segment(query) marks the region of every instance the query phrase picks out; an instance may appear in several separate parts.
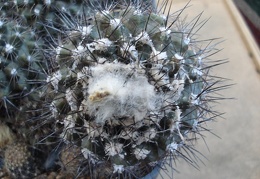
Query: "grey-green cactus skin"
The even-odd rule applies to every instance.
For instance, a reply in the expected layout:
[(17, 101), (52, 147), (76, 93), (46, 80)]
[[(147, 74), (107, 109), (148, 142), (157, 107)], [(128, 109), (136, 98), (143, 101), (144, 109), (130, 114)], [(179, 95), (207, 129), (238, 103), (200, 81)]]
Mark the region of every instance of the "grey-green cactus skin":
[[(209, 68), (204, 61), (215, 52), (215, 47), (207, 46), (203, 48), (197, 43), (193, 33), (195, 27), (199, 28), (196, 20), (188, 25), (180, 23), (179, 16), (170, 16), (156, 11), (155, 6), (148, 1), (85, 1), (39, 1), (35, 0), (23, 1), (14, 1), (0, 2), (1, 7), (0, 18), (0, 58), (0, 81), (1, 123), (7, 124), (17, 137), (16, 142), (31, 149), (30, 153), (40, 153), (31, 157), (24, 157), (37, 162), (33, 169), (37, 172), (21, 174), (7, 168), (3, 163), (2, 167), (14, 178), (27, 177), (45, 178), (49, 177), (60, 178), (64, 177), (73, 178), (141, 178), (150, 173), (155, 167), (163, 165), (168, 158), (181, 157), (189, 161), (194, 152), (192, 148), (192, 142), (195, 137), (203, 128), (203, 123), (217, 116), (216, 112), (211, 113), (208, 94), (217, 82), (214, 78), (208, 75)], [(5, 153), (8, 153), (8, 146), (0, 149), (0, 162), (13, 165), (12, 160), (5, 161)], [(191, 152), (187, 158), (181, 151)]]

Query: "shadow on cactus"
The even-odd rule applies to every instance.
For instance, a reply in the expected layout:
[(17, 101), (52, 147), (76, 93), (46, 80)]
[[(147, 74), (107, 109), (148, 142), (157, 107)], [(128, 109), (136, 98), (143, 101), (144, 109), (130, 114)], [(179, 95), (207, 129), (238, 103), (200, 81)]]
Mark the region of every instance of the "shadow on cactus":
[[(203, 124), (216, 118), (222, 114), (211, 109), (211, 103), (221, 98), (214, 94), (229, 85), (222, 85), (224, 79), (212, 76), (208, 73), (212, 67), (227, 62), (223, 60), (211, 61), (210, 57), (219, 51), (216, 47), (217, 39), (212, 39), (201, 41), (197, 39), (197, 32), (207, 21), (200, 21), (201, 14), (188, 23), (184, 22), (179, 18), (185, 8), (171, 15), (169, 1), (165, 0), (162, 6), (153, 11), (153, 7), (139, 3), (115, 3), (96, 6), (86, 2), (86, 11), (82, 10), (81, 16), (74, 16), (62, 10), (57, 14), (61, 23), (57, 25), (52, 23), (45, 24), (41, 23), (49, 36), (44, 39), (48, 47), (44, 49), (45, 56), (50, 62), (45, 83), (39, 90), (41, 107), (36, 113), (41, 115), (33, 116), (30, 121), (40, 121), (37, 126), (32, 127), (47, 131), (48, 135), (41, 134), (37, 140), (28, 140), (31, 145), (41, 150), (46, 150), (49, 157), (43, 159), (42, 166), (37, 169), (38, 178), (50, 177), (89, 178), (142, 178), (151, 172), (154, 168), (169, 165), (178, 157), (183, 159), (196, 167), (196, 160), (201, 154), (193, 148), (193, 142), (202, 132), (207, 130)], [(37, 134), (38, 130), (34, 130), (31, 134)], [(5, 154), (11, 151), (6, 149)]]

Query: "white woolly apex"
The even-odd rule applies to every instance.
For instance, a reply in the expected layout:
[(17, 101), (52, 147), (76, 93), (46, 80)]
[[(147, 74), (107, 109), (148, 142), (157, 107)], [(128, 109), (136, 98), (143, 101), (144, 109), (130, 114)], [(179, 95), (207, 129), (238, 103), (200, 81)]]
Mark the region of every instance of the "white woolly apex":
[(136, 38), (135, 36), (135, 40), (142, 42), (144, 44), (146, 44), (152, 47), (153, 47), (153, 43), (149, 36), (149, 34), (145, 31), (141, 32)]
[(57, 72), (56, 70), (56, 72), (51, 75), (53, 76), (48, 76), (46, 80), (48, 84), (50, 82), (54, 88), (55, 91), (58, 91), (58, 87), (59, 85), (58, 84), (61, 80), (62, 79), (62, 75), (59, 69)]
[(14, 46), (10, 44), (6, 44), (5, 47), (5, 52), (9, 54), (11, 54), (13, 52), (14, 48)]
[(168, 145), (167, 144), (166, 150), (172, 153), (175, 153), (178, 149), (178, 144), (173, 142), (174, 143), (172, 143)]
[(184, 58), (184, 57), (177, 53), (174, 55), (175, 58), (179, 60), (183, 60)]
[(11, 75), (14, 76), (18, 75), (17, 74), (17, 69), (13, 68), (11, 71)]
[(105, 151), (108, 156), (111, 156), (120, 155), (121, 158), (124, 158), (124, 155), (121, 154), (123, 150), (123, 144), (118, 143), (114, 142), (109, 142), (111, 143), (107, 143), (105, 146)]
[(88, 95), (89, 94), (87, 106), (91, 116), (92, 115), (96, 117), (96, 122), (103, 124), (108, 120), (124, 117), (130, 118), (134, 117), (133, 123), (136, 123), (144, 118), (148, 111), (156, 110), (159, 104), (157, 99), (158, 97), (152, 85), (148, 83), (146, 76), (139, 74), (135, 71), (123, 64), (113, 64), (107, 63), (103, 65), (101, 64), (91, 68), (92, 72), (92, 76), (89, 81)]
[(117, 165), (115, 164), (113, 165), (114, 169), (113, 173), (122, 173), (124, 170), (124, 165)]
[(110, 24), (113, 28), (114, 29), (120, 26), (121, 20), (122, 19), (117, 19), (115, 18), (110, 20)]
[(134, 151), (135, 156), (137, 160), (141, 160), (146, 158), (147, 156), (151, 151), (147, 150), (143, 148), (142, 149), (138, 148), (135, 148)]
[(0, 26), (1, 28), (4, 24), (4, 22), (0, 20)]

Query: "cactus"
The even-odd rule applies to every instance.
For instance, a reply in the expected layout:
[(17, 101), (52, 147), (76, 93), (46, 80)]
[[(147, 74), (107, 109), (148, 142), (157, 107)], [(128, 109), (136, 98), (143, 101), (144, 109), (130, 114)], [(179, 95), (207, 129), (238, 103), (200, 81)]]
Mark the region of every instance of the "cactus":
[[(2, 113), (0, 127), (4, 129), (0, 133), (0, 165), (3, 158), (2, 169), (13, 178), (110, 178), (141, 178), (148, 174), (156, 167), (164, 165), (168, 158), (180, 157), (192, 162), (194, 153), (192, 141), (204, 128), (203, 124), (219, 115), (210, 109), (211, 93), (226, 86), (215, 87), (220, 81), (208, 74), (211, 67), (217, 65), (207, 66), (205, 62), (211, 54), (216, 53), (215, 45), (203, 47), (197, 41), (193, 32), (200, 28), (198, 21), (200, 16), (189, 24), (178, 23), (181, 12), (176, 17), (162, 12), (167, 8), (168, 0), (157, 11), (146, 1), (139, 2), (121, 1), (117, 3), (93, 0), (88, 2), (78, 1), (13, 1), (1, 3), (1, 19), (0, 23), (1, 33), (1, 61), (0, 65), (1, 109)], [(18, 116), (14, 108), (19, 109)], [(16, 160), (13, 155), (20, 155)], [(188, 152), (186, 157), (182, 150)], [(8, 11), (9, 7), (16, 11)]]
[(44, 80), (46, 76), (43, 71), (44, 62), (39, 61), (44, 57), (37, 48), (42, 45), (42, 41), (37, 39), (36, 35), (33, 30), (19, 23), (17, 20), (4, 19), (0, 21), (1, 36), (0, 41), (0, 50), (1, 54), (0, 58), (0, 90), (1, 88), (0, 97), (0, 105), (1, 117), (5, 117), (7, 116), (12, 117), (15, 112), (20, 112), (23, 105), (23, 100), (26, 96), (30, 100), (34, 100), (33, 92), (35, 88), (39, 87), (39, 83)]

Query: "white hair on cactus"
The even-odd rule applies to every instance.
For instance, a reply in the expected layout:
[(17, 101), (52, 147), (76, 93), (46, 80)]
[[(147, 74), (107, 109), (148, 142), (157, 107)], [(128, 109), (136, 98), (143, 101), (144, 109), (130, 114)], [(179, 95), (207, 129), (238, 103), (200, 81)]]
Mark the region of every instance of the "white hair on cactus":
[(175, 58), (179, 60), (183, 60), (184, 58), (184, 57), (177, 53), (174, 55)]
[(165, 27), (160, 27), (159, 30), (164, 33), (168, 36), (171, 34), (171, 30)]
[(119, 19), (114, 18), (116, 19), (111, 19), (110, 22), (110, 24), (113, 28), (114, 29), (118, 28), (120, 26), (121, 20)]
[(178, 93), (178, 97), (179, 97), (184, 89), (184, 84), (185, 84), (184, 80), (173, 80), (172, 84), (173, 88), (173, 90), (177, 95)]
[(65, 130), (62, 130), (64, 131), (60, 134), (63, 139), (67, 139), (70, 134), (74, 132), (75, 128), (75, 116), (73, 115), (69, 115), (65, 117), (63, 121), (64, 126)]
[(167, 59), (167, 52), (156, 51), (155, 49), (154, 53), (154, 57), (158, 58), (157, 59), (156, 61), (161, 61)]
[(96, 116), (96, 122), (103, 124), (108, 120), (112, 120), (113, 118), (128, 117), (134, 117), (134, 122), (140, 121), (144, 118), (148, 111), (156, 110), (159, 105), (158, 96), (155, 91), (153, 86), (150, 84), (145, 76), (136, 72), (132, 69), (125, 65), (119, 64), (110, 64), (108, 63), (103, 65), (97, 65), (96, 67), (92, 67), (92, 78), (90, 78), (89, 82), (87, 107), (91, 116)]
[(124, 158), (124, 156), (125, 155), (121, 154), (123, 150), (123, 144), (118, 143), (114, 142), (110, 142), (106, 144), (105, 147), (105, 151), (108, 156), (113, 156), (118, 155), (122, 158)]
[(52, 114), (52, 116), (56, 117), (58, 115), (58, 111), (56, 107), (54, 100), (50, 105), (50, 110)]
[(86, 26), (80, 27), (82, 34), (82, 36), (87, 36), (91, 33), (93, 26), (94, 25), (88, 25), (90, 26)]
[(156, 137), (157, 133), (155, 132), (157, 132), (155, 128), (150, 128), (144, 133), (144, 137), (146, 141), (146, 142), (150, 141)]
[(172, 143), (167, 145), (166, 150), (170, 152), (170, 153), (174, 153), (178, 150), (178, 146), (180, 146), (176, 143), (174, 142)]
[(114, 169), (113, 173), (122, 173), (124, 170), (124, 166), (122, 165), (117, 165), (115, 164), (113, 165)]
[(100, 39), (94, 42), (87, 44), (86, 44), (88, 49), (92, 54), (94, 50), (101, 51), (106, 51), (108, 48), (109, 47), (114, 43), (107, 38), (103, 38), (101, 39)]
[(13, 68), (11, 71), (11, 75), (14, 76), (18, 75), (16, 74), (18, 73), (16, 68)]
[(81, 151), (85, 159), (86, 159), (92, 163), (96, 163), (98, 160), (98, 159), (93, 152), (92, 152), (86, 148), (82, 148)]
[(182, 141), (184, 141), (184, 138), (180, 130), (181, 118), (181, 113), (182, 113), (180, 109), (179, 110), (179, 106), (177, 106), (175, 112), (175, 118), (174, 116), (175, 122), (174, 121), (175, 125), (173, 126), (172, 127), (172, 132), (175, 132), (176, 129), (178, 133), (180, 138), (181, 138)]
[(44, 4), (47, 6), (50, 6), (52, 2), (51, 0), (44, 0)]
[(73, 56), (74, 58), (79, 56), (80, 57), (84, 55), (84, 53), (85, 55), (88, 49), (85, 47), (81, 45), (79, 45), (79, 47), (78, 45), (74, 51), (73, 49)]
[(145, 31), (141, 32), (137, 37), (136, 35), (135, 40), (142, 42), (144, 44), (146, 44), (150, 46), (151, 47), (153, 47), (153, 43), (150, 37), (149, 38), (149, 34)]
[(13, 45), (9, 44), (6, 44), (5, 47), (5, 51), (7, 54), (11, 54), (14, 50), (15, 49)]
[(1, 27), (5, 24), (4, 21), (0, 20), (0, 27)]
[(135, 148), (134, 151), (135, 156), (137, 160), (145, 159), (147, 156), (151, 151), (147, 150), (143, 148), (142, 149), (138, 148)]
[(200, 101), (198, 97), (197, 98), (198, 95), (191, 93), (190, 99), (191, 97), (190, 101), (191, 99), (191, 104), (195, 105), (199, 105)]
[(203, 74), (203, 72), (198, 68), (193, 68), (192, 73), (197, 74), (195, 75), (202, 76)]
[(47, 84), (48, 83), (50, 82), (54, 88), (54, 89), (57, 93), (58, 89), (59, 84), (58, 86), (58, 84), (62, 78), (62, 75), (60, 70), (56, 71), (56, 72), (51, 75), (53, 76), (48, 76), (46, 80)]
[(184, 37), (184, 42), (187, 46), (190, 42), (192, 40), (188, 37)]
[(160, 64), (156, 64), (158, 65), (154, 65), (154, 67), (152, 67), (151, 72), (151, 76), (153, 77), (155, 85), (159, 87), (163, 86), (167, 86), (167, 87), (171, 88), (171, 87), (169, 79), (168, 74), (162, 71), (163, 70), (167, 71), (167, 69)]
[(78, 110), (77, 104), (77, 100), (78, 100), (72, 89), (69, 88), (66, 90), (65, 97), (71, 109), (71, 111), (75, 111)]
[(130, 54), (131, 58), (135, 59), (133, 60), (138, 60), (138, 52), (135, 47), (134, 45), (131, 45), (127, 43), (123, 43), (125, 44), (120, 48), (122, 54), (125, 55), (129, 55), (125, 52), (128, 52)]
[(84, 128), (85, 128), (87, 132), (89, 137), (92, 138), (102, 136), (106, 136), (105, 130), (104, 132), (102, 126), (96, 125), (94, 122), (84, 121)]

